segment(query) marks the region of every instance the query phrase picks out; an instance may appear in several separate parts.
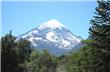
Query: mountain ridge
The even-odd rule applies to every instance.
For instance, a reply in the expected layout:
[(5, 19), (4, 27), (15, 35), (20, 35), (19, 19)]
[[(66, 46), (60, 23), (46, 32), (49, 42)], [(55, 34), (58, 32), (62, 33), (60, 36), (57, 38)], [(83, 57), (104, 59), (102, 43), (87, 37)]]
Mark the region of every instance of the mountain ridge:
[(22, 38), (26, 39), (30, 41), (32, 46), (38, 49), (42, 49), (41, 50), (45, 48), (48, 48), (46, 49), (50, 50), (50, 52), (55, 54), (58, 53), (59, 50), (59, 53), (64, 54), (64, 53), (69, 51), (74, 48), (79, 44), (81, 44), (81, 41), (82, 39), (75, 35), (63, 25), (58, 21), (53, 19), (51, 20), (50, 20), (41, 24), (39, 24), (41, 25), (27, 32), (26, 33), (19, 36), (18, 39), (21, 38)]

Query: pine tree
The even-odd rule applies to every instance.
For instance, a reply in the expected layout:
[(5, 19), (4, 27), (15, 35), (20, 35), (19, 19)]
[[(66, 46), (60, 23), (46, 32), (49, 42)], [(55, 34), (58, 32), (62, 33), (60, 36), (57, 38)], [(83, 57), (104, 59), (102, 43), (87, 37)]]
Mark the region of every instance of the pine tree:
[(96, 53), (95, 57), (96, 55), (97, 60), (94, 62), (96, 63), (95, 68), (96, 66), (95, 72), (110, 72), (110, 1), (108, 0), (107, 1), (101, 0), (96, 1), (98, 2), (98, 7), (96, 7), (96, 13), (95, 11), (96, 16), (94, 16), (94, 17), (90, 22), (92, 25), (89, 30), (90, 32), (89, 31), (90, 35), (90, 39), (91, 37), (94, 41), (93, 46), (94, 47), (97, 49)]
[(11, 30), (10, 33), (5, 35), (5, 36), (1, 38), (1, 72), (23, 72), (24, 70), (21, 66), (21, 64), (25, 62), (25, 60), (28, 60), (31, 53), (31, 51), (30, 42), (24, 39), (20, 39), (19, 41), (16, 41), (16, 37), (11, 34)]
[(31, 49), (30, 42), (26, 40), (21, 38), (21, 40), (20, 38), (17, 42), (17, 45), (19, 57), (19, 61), (22, 63), (26, 60), (28, 60), (31, 53), (32, 47)]
[(54, 56), (51, 56), (47, 50), (43, 50), (43, 52), (41, 52), (41, 53), (33, 49), (29, 59), (27, 62), (27, 59), (23, 65), (22, 63), (22, 65), (25, 70), (24, 72), (56, 72), (56, 63), (53, 57)]
[(5, 36), (1, 38), (1, 72), (17, 72), (18, 70), (18, 63), (16, 51), (16, 45), (15, 40), (16, 38), (15, 37), (11, 35), (11, 32)]

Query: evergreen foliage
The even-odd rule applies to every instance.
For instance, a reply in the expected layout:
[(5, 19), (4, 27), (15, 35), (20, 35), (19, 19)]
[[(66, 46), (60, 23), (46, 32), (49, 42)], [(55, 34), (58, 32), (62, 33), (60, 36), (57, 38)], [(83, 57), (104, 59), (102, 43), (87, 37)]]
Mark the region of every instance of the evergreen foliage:
[(18, 70), (18, 58), (17, 60), (18, 56), (16, 53), (16, 45), (15, 40), (16, 38), (15, 37), (11, 35), (11, 32), (5, 36), (1, 38), (1, 72), (17, 72)]
[(86, 43), (86, 46), (85, 46), (76, 52), (75, 53), (71, 53), (71, 54), (67, 56), (66, 61), (67, 63), (66, 64), (67, 72), (93, 72), (94, 68), (94, 58), (95, 60), (94, 54), (95, 48), (94, 48), (91, 46), (88, 45), (91, 44), (92, 40), (84, 40), (86, 41), (83, 40), (84, 43)]
[(31, 48), (30, 50), (31, 47), (29, 47), (30, 44), (31, 43), (25, 40), (21, 40), (18, 42), (16, 42), (16, 37), (12, 36), (11, 31), (10, 33), (5, 35), (5, 36), (1, 38), (1, 72), (22, 72), (23, 70), (24, 69), (20, 67), (20, 64), (24, 62), (27, 58), (28, 55), (28, 58), (31, 51)]
[(30, 56), (29, 61), (25, 61), (24, 65), (23, 63), (23, 68), (26, 70), (23, 72), (56, 72), (56, 68), (57, 64), (54, 60), (53, 58), (55, 57), (53, 57), (49, 54), (47, 50), (44, 50), (43, 53), (39, 53), (38, 51), (34, 50), (33, 50)]
[(95, 55), (97, 59), (96, 63), (95, 67), (96, 66), (95, 72), (110, 72), (110, 1), (108, 1), (101, 0), (97, 1), (98, 3), (98, 7), (96, 7), (96, 13), (95, 11), (96, 16), (93, 16), (95, 17), (91, 20), (90, 24), (91, 22), (92, 25), (89, 30), (90, 36), (94, 41), (93, 44), (93, 48), (94, 46), (97, 50), (96, 52), (97, 54)]

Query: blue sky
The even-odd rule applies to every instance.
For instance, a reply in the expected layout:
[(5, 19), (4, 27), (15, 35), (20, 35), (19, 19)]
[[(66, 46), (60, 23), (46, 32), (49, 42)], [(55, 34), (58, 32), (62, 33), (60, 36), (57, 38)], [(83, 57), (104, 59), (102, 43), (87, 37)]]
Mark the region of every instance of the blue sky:
[(94, 1), (72, 1), (62, 2), (64, 1), (56, 2), (51, 2), (47, 1), (43, 2), (44, 1), (40, 2), (35, 1), (29, 2), (23, 1), (19, 2), (13, 1), (6, 1), (2, 2), (2, 32), (2, 36), (8, 33), (11, 29), (13, 33), (16, 37), (17, 36), (26, 32), (36, 27), (43, 22), (47, 21), (51, 19), (55, 19), (57, 20), (63, 24), (76, 35), (79, 36), (80, 36), (85, 39), (86, 38), (87, 38), (89, 34), (88, 35), (88, 30), (90, 26), (90, 21), (93, 17), (95, 9), (95, 8), (97, 5), (98, 4)]

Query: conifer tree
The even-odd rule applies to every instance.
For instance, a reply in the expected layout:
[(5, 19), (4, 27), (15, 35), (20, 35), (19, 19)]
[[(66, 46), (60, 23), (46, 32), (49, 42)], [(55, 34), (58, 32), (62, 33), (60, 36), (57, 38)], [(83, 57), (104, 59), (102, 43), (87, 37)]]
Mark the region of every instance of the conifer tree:
[(16, 51), (16, 45), (15, 40), (16, 38), (15, 37), (11, 35), (11, 32), (5, 36), (1, 38), (1, 72), (17, 72), (18, 70), (17, 71), (18, 67), (17, 69), (18, 63)]
[(17, 45), (19, 57), (19, 61), (22, 63), (26, 60), (28, 60), (31, 53), (31, 49), (30, 42), (26, 40), (21, 38), (21, 40), (20, 38), (17, 42)]
[(9, 34), (7, 34), (1, 38), (1, 72), (23, 72), (24, 70), (21, 66), (21, 64), (25, 62), (25, 60), (28, 60), (31, 53), (31, 51), (30, 42), (24, 39), (20, 39), (18, 42), (16, 39), (16, 37), (11, 34), (11, 30)]
[(89, 30), (90, 35), (90, 39), (91, 37), (94, 41), (93, 46), (94, 47), (97, 49), (96, 53), (95, 57), (96, 55), (96, 59), (95, 64), (96, 62), (95, 68), (97, 69), (94, 69), (94, 72), (110, 72), (110, 1), (108, 0), (107, 1), (101, 0), (96, 1), (98, 2), (98, 7), (96, 7), (96, 13), (95, 11), (96, 16), (94, 16), (94, 17), (90, 22), (92, 25)]

